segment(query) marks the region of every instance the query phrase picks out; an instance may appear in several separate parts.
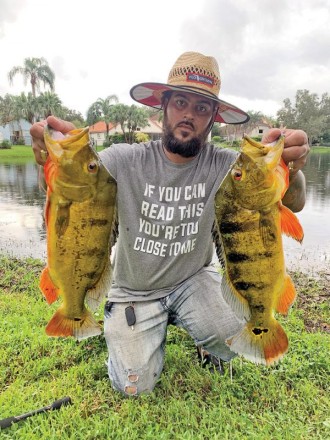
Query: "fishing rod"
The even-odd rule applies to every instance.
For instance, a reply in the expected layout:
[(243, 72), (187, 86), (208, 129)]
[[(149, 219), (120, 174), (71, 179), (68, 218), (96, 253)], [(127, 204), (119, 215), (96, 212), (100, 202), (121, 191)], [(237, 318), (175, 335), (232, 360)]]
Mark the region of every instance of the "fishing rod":
[(63, 398), (55, 401), (51, 404), (47, 406), (41, 408), (21, 415), (9, 417), (4, 419), (0, 420), (0, 429), (4, 429), (9, 427), (14, 423), (16, 423), (29, 417), (37, 414), (52, 410), (56, 410), (60, 408), (64, 405), (68, 405), (72, 403), (71, 398), (69, 397), (65, 397)]

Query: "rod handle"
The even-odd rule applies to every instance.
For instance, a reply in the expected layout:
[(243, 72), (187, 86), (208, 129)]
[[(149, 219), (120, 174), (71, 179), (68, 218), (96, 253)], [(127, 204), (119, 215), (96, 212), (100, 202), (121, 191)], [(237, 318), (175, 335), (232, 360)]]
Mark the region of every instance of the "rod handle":
[(13, 416), (0, 420), (0, 429), (4, 429), (9, 427), (14, 423), (16, 423), (29, 417), (46, 411), (59, 409), (61, 406), (71, 404), (71, 398), (69, 397), (65, 397), (57, 400), (52, 403), (52, 404), (36, 410), (17, 416)]

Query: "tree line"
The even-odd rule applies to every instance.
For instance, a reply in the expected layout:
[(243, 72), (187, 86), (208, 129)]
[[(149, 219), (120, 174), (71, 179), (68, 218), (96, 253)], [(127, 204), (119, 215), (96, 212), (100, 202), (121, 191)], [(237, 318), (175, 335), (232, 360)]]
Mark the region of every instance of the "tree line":
[[(22, 75), (25, 83), (29, 82), (31, 86), (31, 92), (21, 94), (17, 96), (7, 94), (3, 97), (0, 96), (0, 124), (5, 125), (14, 120), (24, 119), (32, 123), (45, 118), (51, 114), (72, 122), (78, 127), (86, 125), (92, 125), (99, 121), (104, 121), (106, 125), (107, 139), (109, 139), (110, 124), (120, 124), (123, 132), (125, 141), (131, 143), (134, 138), (134, 134), (138, 127), (145, 127), (148, 123), (148, 118), (155, 113), (154, 109), (145, 108), (134, 105), (129, 106), (118, 102), (118, 96), (110, 95), (105, 98), (100, 98), (95, 102), (91, 104), (87, 111), (86, 119), (78, 112), (63, 105), (61, 100), (55, 92), (55, 75), (44, 58), (25, 58), (22, 66), (14, 66), (7, 75), (11, 85), (16, 75)], [(295, 102), (291, 102), (288, 98), (283, 101), (283, 106), (277, 113), (276, 117), (269, 117), (260, 112), (249, 111), (250, 121), (242, 125), (244, 129), (256, 127), (262, 121), (266, 121), (273, 127), (285, 126), (291, 128), (299, 128), (306, 131), (312, 143), (330, 143), (330, 96), (325, 92), (321, 97), (305, 89), (296, 91)], [(40, 92), (41, 84), (45, 87), (49, 87), (50, 91)], [(219, 127), (215, 124), (211, 135), (216, 135)]]

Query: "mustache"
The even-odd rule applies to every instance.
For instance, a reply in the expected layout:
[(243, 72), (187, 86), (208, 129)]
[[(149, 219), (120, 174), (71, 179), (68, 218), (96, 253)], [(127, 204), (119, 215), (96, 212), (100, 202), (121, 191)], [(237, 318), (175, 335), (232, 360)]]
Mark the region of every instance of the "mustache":
[(182, 120), (184, 121), (180, 121), (176, 126), (177, 127), (183, 127), (188, 126), (192, 128), (193, 129), (195, 129), (195, 127), (193, 123), (187, 120)]

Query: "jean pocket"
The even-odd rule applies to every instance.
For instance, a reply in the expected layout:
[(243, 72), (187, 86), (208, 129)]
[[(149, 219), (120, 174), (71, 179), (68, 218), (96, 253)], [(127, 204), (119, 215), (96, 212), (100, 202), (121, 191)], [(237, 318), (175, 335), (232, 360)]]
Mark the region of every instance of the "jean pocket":
[(111, 314), (111, 311), (114, 304), (115, 303), (109, 300), (107, 300), (104, 307), (104, 318), (106, 319), (110, 318)]

